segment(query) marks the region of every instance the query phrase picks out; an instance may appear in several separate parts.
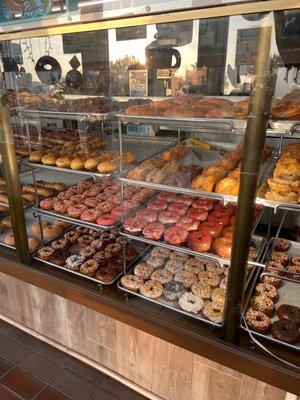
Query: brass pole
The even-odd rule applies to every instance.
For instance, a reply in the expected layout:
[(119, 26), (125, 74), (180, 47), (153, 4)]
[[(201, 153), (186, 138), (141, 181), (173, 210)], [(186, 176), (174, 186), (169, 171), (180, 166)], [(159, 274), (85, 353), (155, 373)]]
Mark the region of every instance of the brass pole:
[(30, 256), (28, 246), (28, 242), (24, 212), (23, 208), (17, 161), (16, 156), (12, 128), (9, 111), (7, 107), (0, 105), (0, 151), (2, 159), (4, 177), (6, 182), (7, 193), (9, 201), (9, 205), (13, 231), (15, 241), (16, 251), (19, 261), (26, 264), (30, 264)]
[(264, 147), (268, 120), (268, 114), (271, 102), (271, 91), (269, 66), (271, 31), (271, 27), (262, 27), (258, 38), (256, 51), (255, 74), (254, 88), (250, 96), (249, 109), (249, 116), (245, 133), (244, 148), (244, 153), (241, 167), (240, 184), (233, 241), (233, 245), (231, 259), (231, 265), (228, 278), (227, 300), (224, 313), (224, 323), (221, 333), (221, 337), (226, 341), (237, 344), (239, 343), (239, 328), (247, 262), (254, 216), (255, 200), (262, 155)]

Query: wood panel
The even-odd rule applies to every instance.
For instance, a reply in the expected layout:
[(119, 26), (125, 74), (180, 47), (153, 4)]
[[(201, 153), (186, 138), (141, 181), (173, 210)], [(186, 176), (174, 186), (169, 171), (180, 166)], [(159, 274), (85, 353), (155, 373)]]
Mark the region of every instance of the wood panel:
[(232, 370), (130, 326), (96, 312), (39, 288), (19, 281), (17, 279), (0, 274), (0, 285), (1, 295), (0, 312), (71, 349), (116, 372), (155, 394), (165, 400), (212, 400), (216, 399), (229, 400), (283, 400), (285, 392)]

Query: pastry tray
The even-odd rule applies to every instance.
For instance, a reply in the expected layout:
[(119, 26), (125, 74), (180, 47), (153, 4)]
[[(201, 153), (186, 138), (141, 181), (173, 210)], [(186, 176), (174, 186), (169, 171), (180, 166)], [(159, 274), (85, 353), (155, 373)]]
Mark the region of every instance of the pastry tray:
[[(275, 310), (282, 304), (286, 304), (293, 305), (299, 307), (300, 305), (300, 282), (298, 283), (293, 282), (285, 280), (285, 278), (281, 277), (283, 280), (282, 286), (278, 290), (279, 297), (279, 301), (275, 305)], [(300, 351), (300, 341), (296, 344), (291, 344), (280, 341), (274, 338), (270, 333), (266, 334), (259, 333), (249, 329), (250, 328), (246, 327), (243, 320), (241, 327), (246, 331), (250, 331), (252, 335), (262, 338), (281, 345), (285, 346), (294, 350)], [(244, 306), (243, 314), (244, 316), (249, 307), (250, 300), (261, 275), (261, 270), (259, 270), (253, 283)], [(272, 322), (279, 319), (276, 315), (271, 318)], [(272, 276), (272, 274), (262, 274), (267, 275)]]
[[(122, 138), (122, 147), (123, 153), (128, 152), (133, 152), (136, 157), (135, 163), (137, 162), (141, 162), (149, 157), (150, 154), (152, 158), (157, 154), (175, 144), (177, 140), (173, 138), (144, 137), (124, 135)], [(100, 173), (96, 170), (92, 171), (82, 170), (76, 170), (68, 168), (59, 168), (54, 165), (46, 165), (38, 163), (33, 163), (27, 159), (22, 162), (25, 165), (41, 169), (52, 170), (56, 172), (60, 172), (91, 176), (99, 179), (104, 178), (117, 176), (119, 172), (119, 169), (107, 174)], [(110, 141), (108, 147), (109, 150), (116, 150), (118, 153), (120, 144), (117, 139), (110, 138)], [(129, 166), (129, 165), (125, 167), (127, 172)]]
[(294, 120), (269, 120), (269, 125), (272, 130), (269, 132), (279, 132), (284, 133), (287, 135), (299, 137), (300, 131), (300, 121)]
[[(109, 282), (105, 282), (98, 279), (97, 278), (88, 276), (80, 272), (74, 271), (73, 271), (63, 266), (60, 266), (49, 261), (46, 261), (39, 258), (34, 254), (33, 257), (35, 260), (48, 266), (56, 268), (81, 277), (82, 278), (95, 282), (99, 285), (107, 286), (111, 285), (117, 281), (124, 273), (124, 271), (120, 272), (113, 280)], [(145, 246), (145, 248), (138, 253), (134, 260), (129, 263), (126, 267), (126, 272), (130, 269), (133, 264), (135, 264), (140, 257), (142, 257), (149, 247), (150, 246)], [(76, 245), (72, 245), (74, 246), (71, 246), (71, 253), (74, 254), (78, 254), (78, 249)], [(51, 244), (52, 240), (51, 242), (48, 244)]]
[(65, 112), (46, 110), (35, 110), (24, 107), (17, 107), (13, 110), (22, 117), (39, 118), (52, 118), (64, 120), (82, 120), (90, 122), (97, 121), (104, 121), (113, 119), (115, 115), (108, 113), (101, 113), (79, 112)]
[[(224, 323), (215, 323), (211, 321), (201, 314), (203, 313), (201, 312), (198, 314), (194, 314), (186, 311), (180, 308), (177, 301), (171, 301), (166, 299), (162, 296), (157, 299), (152, 299), (147, 297), (143, 295), (138, 292), (135, 292), (125, 288), (121, 284), (120, 279), (117, 284), (118, 289), (129, 294), (133, 295), (156, 304), (167, 308), (182, 314), (188, 316), (206, 323), (215, 327), (221, 327)], [(133, 274), (134, 268), (136, 264), (135, 262), (131, 269), (128, 270), (128, 274)], [(144, 257), (153, 249), (152, 245), (148, 250), (146, 254), (144, 253)], [(222, 280), (226, 275), (227, 274), (222, 274)], [(143, 261), (142, 259), (138, 262)]]

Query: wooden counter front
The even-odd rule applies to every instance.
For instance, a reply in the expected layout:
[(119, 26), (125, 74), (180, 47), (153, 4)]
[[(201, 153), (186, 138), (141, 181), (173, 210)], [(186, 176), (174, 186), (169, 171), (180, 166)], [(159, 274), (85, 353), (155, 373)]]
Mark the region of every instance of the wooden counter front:
[(287, 391), (298, 394), (300, 385), (300, 378), (298, 373), (253, 350), (232, 346), (220, 341), (217, 334), (188, 318), (179, 318), (176, 314), (140, 301), (133, 299), (126, 302), (121, 294), (114, 288), (106, 288), (100, 293), (96, 287), (90, 284), (78, 286), (78, 280), (70, 278), (63, 273), (49, 274), (48, 268), (33, 269), (19, 264), (2, 261), (0, 265), (0, 313), (76, 352), (120, 375), (164, 400), (212, 400), (216, 399), (229, 400), (284, 400)]

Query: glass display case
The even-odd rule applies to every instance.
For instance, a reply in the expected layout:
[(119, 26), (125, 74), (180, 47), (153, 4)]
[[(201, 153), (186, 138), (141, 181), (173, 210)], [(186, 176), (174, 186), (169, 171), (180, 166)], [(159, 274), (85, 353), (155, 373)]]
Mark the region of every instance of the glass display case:
[[(215, 16), (220, 1), (199, 1), (185, 3), (185, 9), (196, 9), (193, 15), (183, 13), (181, 20), (176, 12), (161, 20), (161, 15), (130, 20), (115, 19), (108, 28), (105, 24), (68, 26), (67, 32), (58, 26), (51, 32), (53, 13), (69, 11), (75, 22), (89, 21), (101, 14), (105, 18), (128, 16), (145, 13), (143, 3), (79, 1), (77, 6), (52, 2), (49, 29), (31, 30), (14, 38), (9, 24), (4, 24), (0, 49), (1, 139), (2, 175), (0, 182), (1, 220), (0, 245), (16, 251), (21, 261), (35, 269), (47, 264), (49, 272), (62, 269), (65, 279), (74, 274), (83, 282), (91, 281), (105, 290), (107, 286), (169, 309), (214, 327), (226, 339), (232, 342), (241, 329), (257, 340), (270, 340), (293, 351), (299, 351), (300, 274), (299, 231), (300, 189), (300, 88), (299, 9), (276, 7), (272, 12), (265, 3), (257, 13), (250, 13), (251, 2), (245, 6), (245, 14), (241, 13), (242, 1), (225, 2), (232, 4)], [(154, 2), (148, 5), (150, 13), (178, 10), (176, 2)], [(2, 2), (15, 20), (25, 17), (8, 2)]]

